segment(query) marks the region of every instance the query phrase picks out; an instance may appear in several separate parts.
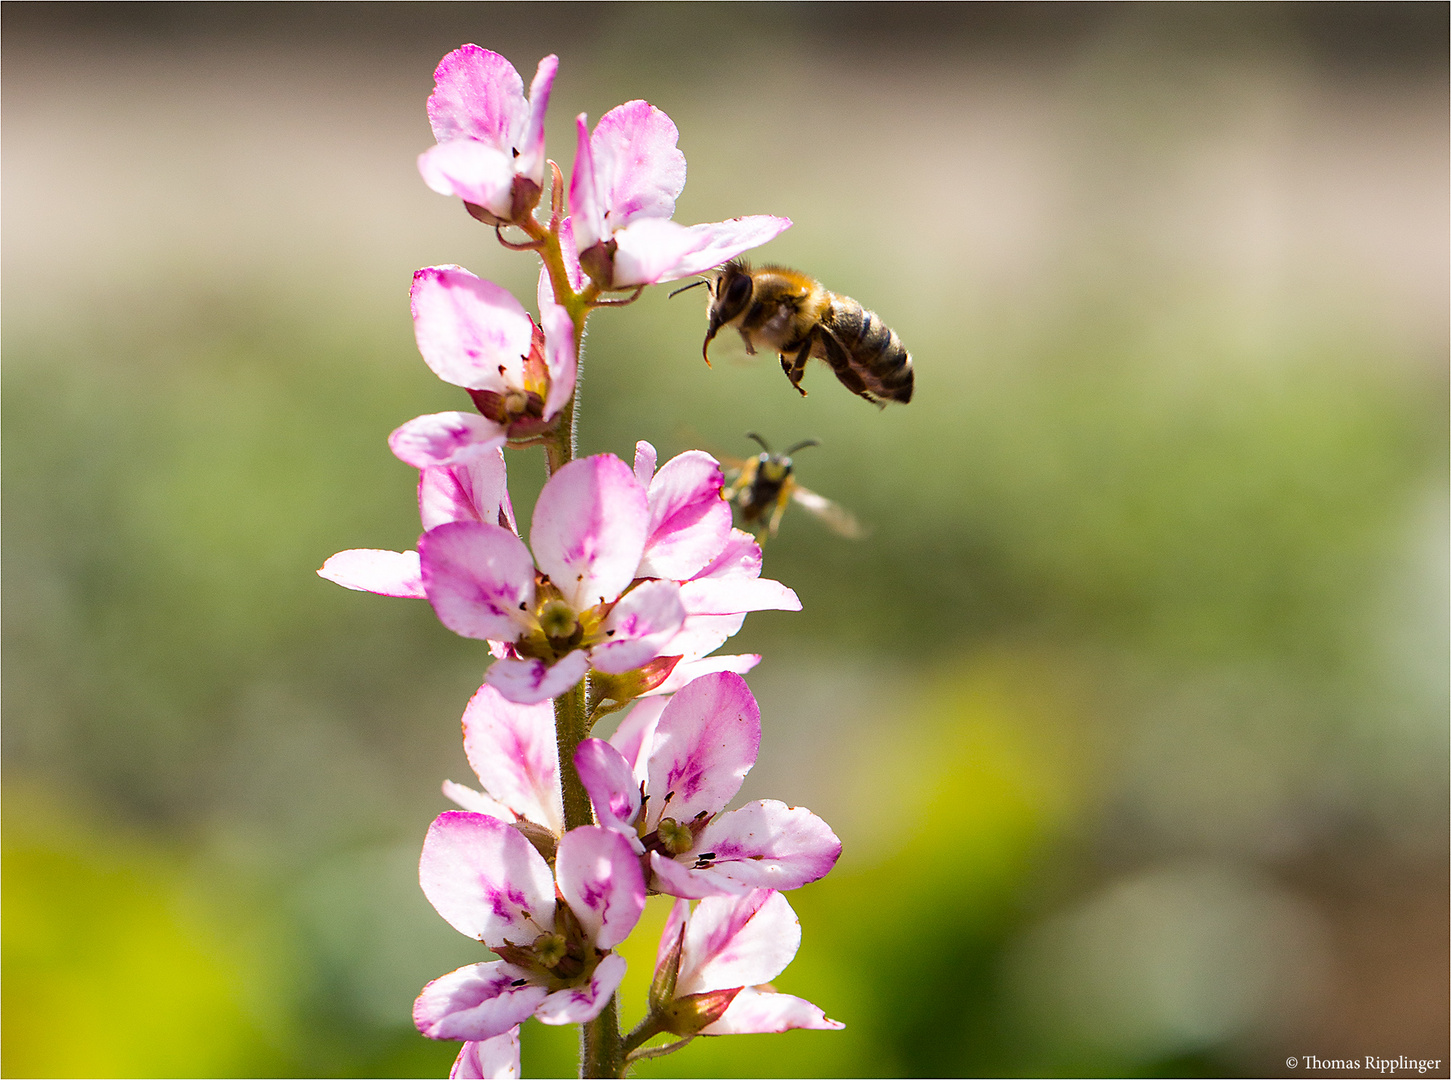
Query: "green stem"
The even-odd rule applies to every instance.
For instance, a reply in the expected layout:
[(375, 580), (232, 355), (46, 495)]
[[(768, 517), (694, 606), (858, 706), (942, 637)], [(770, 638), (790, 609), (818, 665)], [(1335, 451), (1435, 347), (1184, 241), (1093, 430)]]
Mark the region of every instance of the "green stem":
[[(558, 233), (530, 216), (522, 227), (539, 245), (538, 251), (548, 271), (557, 302), (563, 306), (571, 317), (578, 360), (575, 392), (564, 409), (558, 426), (545, 440), (547, 472), (551, 476), (576, 457), (575, 433), (579, 409), (578, 381), (582, 367), (581, 339), (591, 301), (597, 293), (592, 284), (577, 294), (568, 279)], [(575, 751), (589, 731), (586, 679), (555, 700), (556, 735), (563, 795), (564, 825), (566, 831), (595, 823), (591, 802), (573, 764)], [(612, 995), (601, 1015), (581, 1026), (580, 1077), (621, 1077), (626, 1066), (624, 1046), (619, 1030), (617, 995)]]
[(581, 1028), (580, 1078), (617, 1078), (623, 1076), (626, 1065), (623, 1043), (619, 1033), (617, 995), (613, 995), (601, 1015)]
[(555, 699), (556, 734), (563, 794), (564, 822), (566, 830), (594, 824), (592, 805), (573, 763), (576, 749), (587, 733), (585, 704), (586, 684), (583, 680), (573, 688)]

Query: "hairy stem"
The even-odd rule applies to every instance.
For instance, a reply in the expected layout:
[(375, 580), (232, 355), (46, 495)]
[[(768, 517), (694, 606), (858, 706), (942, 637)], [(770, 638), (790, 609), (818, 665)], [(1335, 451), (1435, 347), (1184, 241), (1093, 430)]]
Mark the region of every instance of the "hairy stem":
[[(560, 195), (556, 189), (553, 199), (555, 212), (547, 228), (531, 216), (523, 226), (535, 244), (548, 273), (557, 303), (564, 307), (572, 319), (577, 358), (576, 388), (554, 431), (545, 440), (547, 472), (552, 476), (576, 456), (575, 432), (580, 404), (579, 387), (582, 365), (581, 341), (589, 304), (585, 294), (575, 292), (569, 280), (558, 235)], [(589, 731), (587, 678), (555, 700), (556, 735), (563, 795), (564, 825), (566, 830), (594, 824), (593, 807), (573, 764), (576, 748)], [(617, 996), (613, 995), (600, 1015), (582, 1026), (580, 1040), (580, 1077), (620, 1077), (625, 1070), (625, 1054), (619, 1029)], [(560, 185), (558, 169), (551, 164), (557, 189)]]
[(581, 1040), (580, 1078), (617, 1078), (623, 1076), (626, 1065), (623, 1043), (619, 1032), (617, 996), (615, 994), (597, 1019), (582, 1026)]
[(579, 743), (587, 734), (585, 704), (586, 684), (583, 680), (573, 688), (554, 700), (557, 744), (563, 793), (564, 825), (567, 830), (594, 823), (592, 805), (574, 766), (574, 755)]

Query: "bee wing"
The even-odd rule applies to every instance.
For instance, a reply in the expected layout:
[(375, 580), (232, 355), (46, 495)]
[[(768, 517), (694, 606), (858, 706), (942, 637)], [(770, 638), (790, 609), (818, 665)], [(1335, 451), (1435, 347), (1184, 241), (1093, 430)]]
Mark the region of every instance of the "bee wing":
[(791, 497), (795, 502), (814, 515), (835, 532), (844, 537), (851, 539), (862, 539), (866, 534), (866, 530), (851, 512), (834, 502), (796, 483), (793, 488)]

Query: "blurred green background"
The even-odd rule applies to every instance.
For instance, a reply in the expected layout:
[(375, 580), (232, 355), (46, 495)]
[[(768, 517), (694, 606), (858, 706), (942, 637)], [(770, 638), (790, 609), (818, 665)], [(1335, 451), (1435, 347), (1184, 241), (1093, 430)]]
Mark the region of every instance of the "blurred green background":
[[(485, 666), (481, 647), (445, 632), (425, 606), (345, 592), (312, 573), (336, 549), (412, 546), (414, 473), (387, 453), (386, 433), (417, 413), (464, 406), (418, 359), (406, 297), (415, 267), (456, 261), (533, 299), (534, 268), (417, 178), (433, 65), (465, 40), (504, 52), (527, 76), (546, 51), (562, 57), (547, 136), (567, 171), (575, 116), (644, 96), (675, 118), (691, 170), (679, 220), (778, 212), (797, 224), (756, 257), (799, 266), (878, 311), (913, 349), (916, 400), (878, 413), (814, 366), (800, 400), (772, 361), (700, 363), (701, 297), (650, 295), (590, 322), (580, 449), (629, 455), (636, 439), (745, 456), (749, 428), (778, 444), (820, 438), (797, 458), (800, 481), (855, 510), (872, 536), (853, 544), (796, 512), (766, 549), (767, 571), (800, 592), (804, 612), (754, 614), (735, 644), (767, 657), (750, 679), (765, 716), (761, 761), (741, 794), (810, 805), (846, 845), (833, 875), (790, 896), (805, 925), (802, 952), (776, 985), (815, 1000), (847, 1030), (699, 1041), (639, 1075), (1280, 1075), (1287, 1055), (1447, 1057), (1447, 9), (1445, 5), (445, 6), (6, 5), (3, 11), (4, 1073), (10, 1076), (445, 1075), (457, 1047), (418, 1038), (408, 1008), (424, 981), (484, 955), (436, 916), (416, 888), (416, 855), (444, 779), (470, 780), (456, 723)], [(572, 1073), (572, 1033), (526, 1025), (525, 1075)], [(663, 908), (654, 900), (630, 947), (625, 1018), (636, 1015)], [(543, 462), (530, 451), (510, 460), (516, 505), (531, 505)]]

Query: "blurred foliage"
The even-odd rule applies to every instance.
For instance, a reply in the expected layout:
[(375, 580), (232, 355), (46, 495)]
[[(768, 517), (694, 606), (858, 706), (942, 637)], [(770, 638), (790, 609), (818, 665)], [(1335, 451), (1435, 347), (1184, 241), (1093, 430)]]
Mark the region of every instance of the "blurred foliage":
[[(817, 1002), (847, 1030), (698, 1041), (639, 1075), (1221, 1075), (1267, 1068), (1255, 1053), (1318, 1014), (1335, 958), (1324, 903), (1295, 868), (1324, 856), (1444, 877), (1446, 401), (1444, 318), (1380, 293), (1376, 268), (1290, 245), (1292, 269), (1267, 284), (1224, 255), (1194, 177), (1241, 192), (1235, 155), (1279, 160), (1324, 108), (1334, 147), (1375, 155), (1373, 135), (1340, 131), (1356, 107), (1401, 118), (1394, 85), (1339, 84), (1335, 61), (1379, 71), (1376, 47), (1424, 66), (1425, 11), (1308, 17), (1313, 6), (1257, 9), (1067, 8), (859, 9), (829, 34), (811, 7), (692, 8), (553, 8), (599, 34), (566, 34), (550, 145), (569, 149), (569, 116), (643, 94), (671, 110), (692, 165), (682, 220), (784, 211), (798, 224), (760, 257), (799, 265), (881, 313), (914, 350), (917, 399), (878, 414), (815, 367), (799, 399), (772, 361), (700, 363), (700, 295), (660, 291), (590, 321), (579, 447), (629, 456), (637, 439), (746, 457), (748, 428), (778, 444), (820, 438), (796, 457), (799, 480), (857, 513), (872, 535), (851, 544), (796, 509), (766, 547), (767, 572), (799, 591), (803, 612), (754, 614), (732, 647), (767, 657), (751, 678), (766, 724), (761, 760), (741, 797), (781, 797), (819, 811), (846, 841), (834, 874), (789, 896), (805, 928), (801, 954), (776, 985)], [(417, 1037), (408, 1008), (424, 981), (485, 955), (438, 919), (416, 888), (416, 854), (445, 778), (469, 780), (456, 722), (487, 661), (481, 648), (440, 628), (427, 607), (337, 590), (312, 573), (336, 549), (413, 545), (415, 475), (387, 452), (385, 434), (411, 416), (461, 405), (417, 360), (404, 295), (414, 265), (456, 259), (529, 297), (529, 265), (408, 176), (370, 192), (390, 212), (342, 217), (349, 235), (416, 231), (419, 246), (357, 256), (324, 229), (350, 188), (309, 205), (310, 182), (344, 161), (357, 187), (412, 168), (429, 63), (467, 36), (504, 49), (521, 68), (555, 43), (525, 8), (428, 7), (422, 20), (381, 6), (348, 10), (388, 33), (304, 70), (277, 52), (285, 108), (263, 93), (218, 124), (205, 93), (246, 100), (221, 73), (152, 70), (193, 34), (161, 9), (134, 9), (126, 60), (173, 88), (140, 144), (158, 160), (191, 109), (230, 140), (292, 132), (221, 154), (239, 227), (188, 244), (183, 195), (214, 213), (213, 188), (152, 165), (156, 256), (133, 252), (87, 222), (80, 250), (44, 212), (44, 146), (56, 123), (29, 67), (54, 40), (7, 36), (7, 283), (4, 328), (4, 1072), (8, 1075), (445, 1075), (457, 1048)], [(306, 98), (334, 129), (360, 133), (356, 160), (324, 140), (322, 172), (289, 179), (299, 81), (350, 78), (409, 117), (399, 137), (369, 97)], [(862, 194), (901, 190), (906, 146), (930, 182), (919, 227), (861, 220)], [(623, 1019), (635, 1018), (667, 906), (657, 898), (629, 943)], [(572, 1074), (575, 1034), (528, 1023), (525, 1075)], [(543, 466), (532, 450), (511, 458), (511, 489), (525, 529)], [(1429, 177), (1444, 204), (1444, 116), (1404, 190)], [(982, 161), (1050, 128), (1042, 148), (990, 176)], [(220, 42), (263, 33), (220, 10), (207, 25)], [(1014, 202), (1021, 189), (1057, 186), (1043, 222)], [(299, 201), (236, 196), (261, 173)], [(15, 256), (36, 220), (57, 232)], [(763, 122), (784, 99), (800, 123)], [(1385, 204), (1353, 191), (1357, 215)]]

